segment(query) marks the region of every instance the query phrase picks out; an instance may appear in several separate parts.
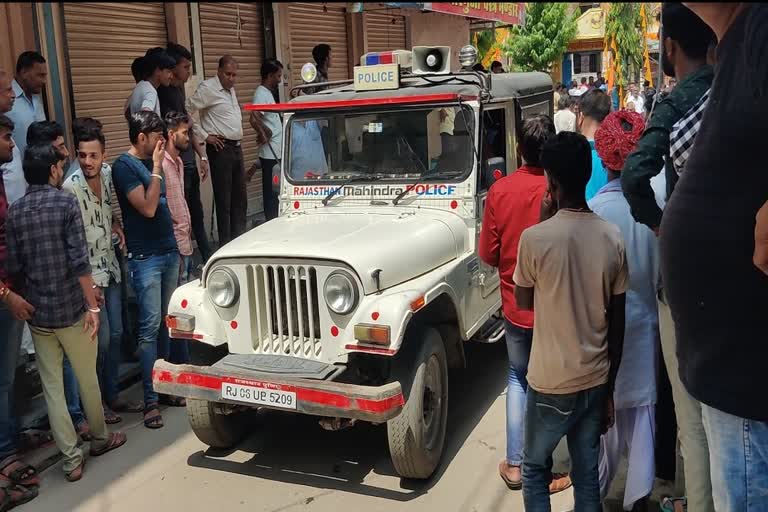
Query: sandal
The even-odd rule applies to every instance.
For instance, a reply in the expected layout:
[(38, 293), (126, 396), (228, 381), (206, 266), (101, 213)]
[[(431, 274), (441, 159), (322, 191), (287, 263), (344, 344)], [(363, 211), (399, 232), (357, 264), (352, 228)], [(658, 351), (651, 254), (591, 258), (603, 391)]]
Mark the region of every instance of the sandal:
[(144, 411), (144, 404), (140, 402), (129, 401), (122, 399), (118, 399), (108, 404), (109, 409), (115, 412), (120, 413), (140, 413)]
[(84, 442), (88, 442), (92, 440), (92, 436), (90, 432), (90, 428), (87, 420), (82, 420), (75, 428), (76, 432), (79, 436)]
[(169, 395), (159, 395), (159, 403), (173, 407), (186, 407), (186, 401), (184, 397), (175, 396)]
[[(144, 423), (145, 427), (152, 429), (158, 429), (163, 427), (164, 425), (159, 409), (159, 405), (156, 403), (148, 403), (144, 410)], [(149, 416), (153, 411), (157, 411), (156, 415)]]
[(29, 502), (38, 496), (38, 487), (27, 487), (15, 484), (10, 480), (5, 477), (0, 476), (0, 492), (2, 496), (0, 499), (0, 512), (4, 512), (13, 508)]
[(75, 482), (79, 481), (82, 477), (84, 472), (84, 468), (86, 463), (85, 457), (80, 465), (73, 470), (67, 473), (65, 473), (65, 477), (68, 482)]
[(566, 490), (572, 486), (572, 481), (570, 477), (567, 473), (552, 473), (552, 480), (549, 486), (550, 495), (556, 494)]
[(508, 477), (506, 473), (506, 469), (513, 466), (509, 465), (506, 460), (499, 463), (499, 473), (502, 479), (510, 490), (518, 490), (522, 489), (522, 478), (513, 480)]
[(41, 430), (29, 429), (19, 435), (18, 443), (19, 449), (19, 453), (26, 453), (35, 449), (54, 444), (54, 439), (51, 432)]
[(40, 477), (34, 467), (20, 460), (17, 455), (12, 455), (0, 462), (0, 476), (9, 480), (14, 484), (26, 486), (36, 486), (40, 485)]
[(660, 508), (662, 512), (687, 512), (687, 497), (664, 497), (660, 504)]
[(118, 415), (107, 407), (104, 407), (104, 413), (105, 423), (109, 425), (120, 423), (122, 421), (122, 417)]
[(126, 434), (121, 432), (114, 432), (110, 434), (106, 444), (101, 448), (97, 449), (91, 448), (90, 453), (91, 456), (100, 456), (105, 454), (110, 451), (114, 450), (120, 447), (126, 443), (127, 439)]

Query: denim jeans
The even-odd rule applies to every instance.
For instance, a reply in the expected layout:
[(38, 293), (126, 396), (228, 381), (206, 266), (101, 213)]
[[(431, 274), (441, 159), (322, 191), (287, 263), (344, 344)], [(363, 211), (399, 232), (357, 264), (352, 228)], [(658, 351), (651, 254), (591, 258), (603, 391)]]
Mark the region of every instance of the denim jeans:
[[(108, 404), (117, 399), (118, 395), (119, 368), (121, 357), (121, 342), (123, 330), (122, 323), (122, 300), (120, 284), (111, 279), (108, 287), (101, 288), (106, 304), (101, 308), (98, 341), (97, 374), (103, 400)], [(75, 426), (85, 419), (81, 406), (78, 384), (69, 361), (65, 355), (64, 362), (64, 387), (68, 410)]]
[(149, 256), (138, 255), (128, 259), (128, 271), (133, 289), (136, 295), (138, 306), (138, 341), (142, 371), (142, 378), (145, 403), (158, 402), (158, 396), (153, 388), (152, 379), (153, 366), (158, 357), (166, 359), (169, 349), (168, 331), (163, 322), (171, 295), (177, 286), (179, 275), (179, 253), (175, 251), (169, 253)]
[(553, 462), (552, 455), (561, 438), (566, 436), (571, 460), (571, 474), (574, 490), (574, 512), (601, 512), (599, 477), (599, 454), (603, 420), (608, 393), (608, 386), (604, 384), (587, 390), (569, 394), (557, 395), (540, 393), (532, 388), (528, 389), (525, 428), (524, 458), (522, 475), (525, 512), (551, 512), (549, 487)]
[(527, 375), (527, 370), (531, 349), (533, 330), (519, 327), (506, 320), (506, 339), (509, 362), (509, 368), (506, 404), (507, 430), (507, 450), (506, 455), (507, 463), (514, 466), (521, 466), (523, 459), (523, 449), (525, 426), (526, 393), (528, 388)]
[(710, 453), (710, 468), (715, 509), (719, 512), (768, 512), (768, 423), (734, 416), (702, 403), (702, 418), (708, 441)]
[(0, 302), (0, 460), (16, 453), (18, 432), (14, 410), (14, 384), (19, 352), (21, 344), (24, 322), (15, 319), (4, 303)]

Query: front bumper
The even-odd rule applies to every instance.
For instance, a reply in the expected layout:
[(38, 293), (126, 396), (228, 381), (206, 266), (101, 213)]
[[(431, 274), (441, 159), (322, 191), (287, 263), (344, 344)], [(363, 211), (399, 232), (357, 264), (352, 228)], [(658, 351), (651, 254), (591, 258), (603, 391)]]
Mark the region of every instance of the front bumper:
[(255, 371), (224, 369), (213, 366), (178, 365), (159, 360), (154, 364), (153, 383), (155, 392), (214, 402), (286, 410), (276, 407), (249, 404), (221, 398), (222, 383), (296, 392), (296, 409), (289, 411), (312, 415), (348, 418), (381, 423), (396, 417), (401, 411), (405, 402), (400, 383), (396, 382), (378, 386), (367, 386), (284, 376), (277, 376)]

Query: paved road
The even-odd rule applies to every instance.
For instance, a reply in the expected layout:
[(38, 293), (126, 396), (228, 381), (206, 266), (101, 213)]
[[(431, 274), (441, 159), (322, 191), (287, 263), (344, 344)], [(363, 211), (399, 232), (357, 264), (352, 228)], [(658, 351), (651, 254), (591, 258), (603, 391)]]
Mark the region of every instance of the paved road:
[[(129, 434), (128, 444), (116, 452), (89, 460), (82, 482), (66, 483), (59, 463), (44, 473), (40, 497), (17, 511), (32, 512), (211, 511), (318, 511), (363, 510), (367, 512), (430, 510), (479, 512), (523, 510), (521, 493), (509, 491), (497, 475), (497, 466), (505, 450), (505, 413), (506, 353), (503, 344), (469, 346), (470, 369), (450, 377), (449, 438), (442, 465), (434, 478), (425, 484), (398, 479), (388, 459), (385, 427), (362, 424), (341, 432), (324, 432), (313, 418), (281, 413), (266, 413), (254, 428), (254, 434), (234, 450), (225, 452), (208, 449), (190, 432), (184, 409), (165, 409), (165, 428), (153, 432), (141, 426), (138, 415), (127, 415), (121, 427)], [(553, 498), (553, 511), (571, 510), (573, 494), (569, 490)]]

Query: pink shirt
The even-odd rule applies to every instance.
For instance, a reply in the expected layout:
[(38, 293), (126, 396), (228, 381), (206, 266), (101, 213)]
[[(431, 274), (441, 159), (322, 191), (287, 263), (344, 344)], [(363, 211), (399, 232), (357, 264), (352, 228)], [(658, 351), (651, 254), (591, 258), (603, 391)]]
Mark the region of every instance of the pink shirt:
[(163, 162), (163, 169), (166, 188), (166, 197), (173, 224), (174, 235), (178, 246), (179, 251), (182, 256), (189, 256), (193, 253), (191, 237), (191, 220), (190, 215), (184, 194), (184, 170), (183, 163), (180, 157), (174, 158), (166, 151)]

